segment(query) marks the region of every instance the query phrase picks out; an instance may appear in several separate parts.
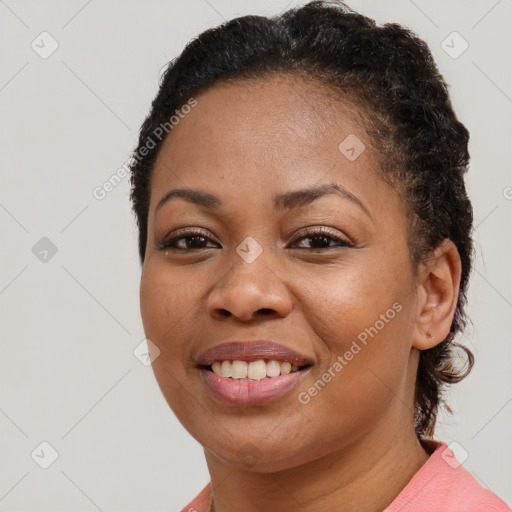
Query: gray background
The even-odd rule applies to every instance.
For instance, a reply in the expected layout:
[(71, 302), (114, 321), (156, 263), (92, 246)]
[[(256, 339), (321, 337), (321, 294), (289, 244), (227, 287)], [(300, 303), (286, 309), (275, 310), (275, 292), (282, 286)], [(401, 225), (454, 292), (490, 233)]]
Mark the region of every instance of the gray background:
[[(144, 339), (138, 300), (140, 272), (136, 242), (137, 234), (128, 199), (129, 181), (127, 177), (101, 201), (91, 194), (125, 163), (136, 142), (138, 129), (156, 92), (162, 67), (197, 33), (234, 16), (252, 13), (273, 14), (299, 2), (242, 0), (136, 1), (40, 1), (0, 0), (0, 81), (1, 157), (0, 220), (3, 247), (0, 271), (1, 351), (0, 372), (0, 511), (178, 511), (209, 481), (201, 447), (182, 428), (164, 401), (151, 370), (132, 353)], [(512, 209), (511, 139), (512, 81), (510, 64), (512, 4), (511, 0), (398, 0), (382, 2), (353, 0), (350, 5), (382, 22), (395, 21), (410, 27), (428, 42), (450, 87), (456, 112), (470, 130), (472, 163), (467, 183), (475, 210), (477, 260), (469, 295), (472, 322), (463, 338), (478, 358), (473, 374), (450, 393), (455, 416), (444, 415), (436, 437), (448, 443), (455, 441), (469, 454), (463, 465), (484, 484), (512, 504), (512, 451), (510, 431), (512, 416), (511, 340), (509, 323), (512, 313), (511, 239)], [(45, 59), (30, 46), (34, 40), (39, 52), (50, 50), (52, 42), (42, 31), (47, 31), (58, 44), (57, 50)], [(47, 470), (39, 466), (51, 461), (51, 451), (42, 441), (49, 443), (59, 456)], [(453, 33), (455, 30), (470, 44), (467, 50), (455, 59), (465, 43)]]

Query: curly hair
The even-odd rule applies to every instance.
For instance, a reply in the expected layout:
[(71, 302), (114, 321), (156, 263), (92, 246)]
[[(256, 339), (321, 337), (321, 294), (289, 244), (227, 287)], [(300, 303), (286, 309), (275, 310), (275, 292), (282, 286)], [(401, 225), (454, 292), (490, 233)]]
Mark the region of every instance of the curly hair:
[[(468, 323), (465, 312), (467, 286), (474, 252), (472, 237), (473, 211), (465, 189), (464, 178), (469, 162), (468, 131), (455, 115), (444, 79), (440, 74), (426, 43), (409, 30), (394, 22), (379, 26), (375, 21), (352, 10), (343, 2), (316, 0), (273, 17), (250, 15), (236, 18), (201, 33), (188, 44), (180, 55), (168, 63), (149, 114), (141, 126), (138, 144), (131, 161), (131, 198), (139, 230), (139, 257), (143, 265), (145, 256), (151, 173), (164, 137), (153, 138), (156, 132), (195, 95), (220, 82), (242, 82), (282, 73), (313, 80), (359, 107), (365, 127), (379, 155), (382, 177), (393, 185), (407, 205), (409, 250), (413, 271), (431, 255), (439, 243), (446, 238), (453, 241), (461, 258), (461, 277), (456, 308), (449, 333), (436, 347), (420, 351), (416, 382), (414, 426), (418, 439), (433, 436), (437, 415), (442, 404), (451, 412), (443, 396), (448, 385), (460, 381), (471, 371), (474, 361), (472, 351), (453, 340)], [(455, 350), (465, 351), (465, 364), (462, 369), (455, 364)], [(149, 150), (147, 140), (153, 141)]]

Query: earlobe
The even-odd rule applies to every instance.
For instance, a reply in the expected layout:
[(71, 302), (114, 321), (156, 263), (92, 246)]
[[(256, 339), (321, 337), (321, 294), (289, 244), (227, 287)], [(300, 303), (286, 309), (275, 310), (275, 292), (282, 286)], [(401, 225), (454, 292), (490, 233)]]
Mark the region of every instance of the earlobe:
[(461, 275), (461, 262), (459, 254), (455, 245), (451, 240), (446, 238), (436, 247), (431, 258), (426, 262), (420, 265), (418, 289), (419, 302), (413, 343), (414, 347), (420, 350), (425, 350), (433, 347), (440, 343), (448, 336), (457, 304)]

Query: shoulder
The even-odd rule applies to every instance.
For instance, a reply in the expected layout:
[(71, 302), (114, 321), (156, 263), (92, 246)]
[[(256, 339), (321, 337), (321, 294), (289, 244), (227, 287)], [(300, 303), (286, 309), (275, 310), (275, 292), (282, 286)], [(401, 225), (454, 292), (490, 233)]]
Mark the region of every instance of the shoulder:
[[(481, 485), (471, 473), (462, 466), (448, 446), (444, 443), (436, 442), (431, 442), (432, 452), (429, 458), (402, 491), (383, 512), (430, 512), (434, 511), (453, 512), (512, 512), (511, 508), (495, 494)], [(212, 497), (211, 483), (208, 483), (202, 490), (181, 512), (208, 512)]]
[(395, 512), (407, 510), (409, 512), (423, 512), (435, 510), (454, 512), (482, 511), (489, 512), (512, 512), (511, 508), (492, 492), (481, 485), (472, 474), (461, 465), (450, 448), (443, 442), (434, 443), (434, 450), (425, 464), (414, 476), (403, 490), (383, 512)]

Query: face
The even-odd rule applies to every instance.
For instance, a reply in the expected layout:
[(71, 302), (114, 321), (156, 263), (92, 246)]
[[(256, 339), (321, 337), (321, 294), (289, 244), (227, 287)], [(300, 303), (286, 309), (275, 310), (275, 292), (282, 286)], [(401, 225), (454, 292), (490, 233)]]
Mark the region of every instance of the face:
[[(411, 417), (417, 353), (411, 349), (416, 309), (416, 285), (409, 260), (406, 213), (400, 197), (379, 175), (378, 155), (361, 124), (357, 107), (334, 98), (318, 84), (278, 75), (260, 82), (218, 85), (195, 97), (198, 104), (178, 122), (163, 144), (152, 175), (146, 253), (140, 288), (141, 313), (146, 336), (155, 345), (153, 369), (163, 395), (182, 424), (208, 451), (232, 466), (249, 467), (254, 471), (271, 471), (295, 467), (364, 439), (390, 437)], [(258, 359), (269, 374), (277, 368), (282, 375), (250, 379), (263, 369), (257, 362), (244, 381), (216, 374), (225, 371), (242, 372)], [(194, 189), (217, 197), (201, 203), (176, 195), (157, 205), (173, 189)], [(235, 340), (246, 342), (265, 340), (281, 345), (254, 344), (219, 347)], [(296, 192), (307, 189), (318, 191), (301, 194)], [(286, 363), (295, 364), (292, 373)]]

